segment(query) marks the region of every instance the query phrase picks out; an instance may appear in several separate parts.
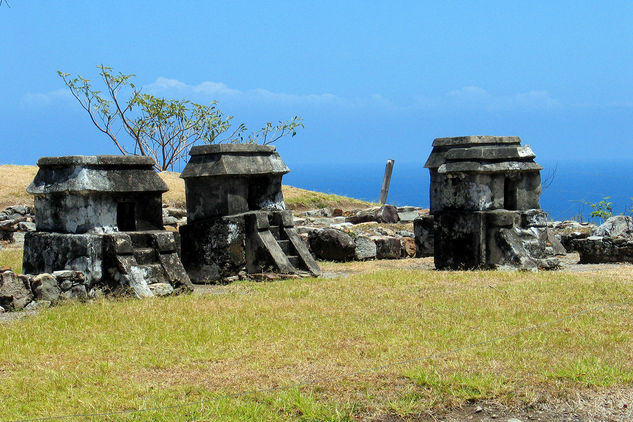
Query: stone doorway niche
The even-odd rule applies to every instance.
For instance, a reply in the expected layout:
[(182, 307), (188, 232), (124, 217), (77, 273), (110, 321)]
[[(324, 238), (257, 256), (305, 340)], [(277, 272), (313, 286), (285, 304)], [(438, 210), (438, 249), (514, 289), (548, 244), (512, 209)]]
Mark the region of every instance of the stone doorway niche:
[(117, 202), (117, 226), (120, 231), (136, 231), (136, 207), (134, 202)]
[(517, 210), (517, 184), (516, 179), (510, 176), (504, 176), (504, 190), (503, 188), (504, 195), (503, 204), (504, 204), (503, 208), (507, 210)]

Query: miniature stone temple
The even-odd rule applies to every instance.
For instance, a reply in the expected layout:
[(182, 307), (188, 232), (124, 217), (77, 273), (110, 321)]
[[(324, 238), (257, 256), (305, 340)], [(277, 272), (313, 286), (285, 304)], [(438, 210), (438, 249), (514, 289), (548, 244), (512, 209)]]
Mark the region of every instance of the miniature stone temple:
[(187, 211), (187, 224), (180, 227), (183, 263), (193, 281), (197, 283), (213, 282), (233, 277), (243, 272), (250, 274), (268, 272), (288, 274), (319, 274), (319, 267), (296, 232), (291, 213), (286, 211), (281, 188), (282, 176), (289, 171), (274, 147), (251, 144), (220, 144), (193, 147), (190, 152), (191, 158), (180, 176), (185, 180)]
[(179, 233), (164, 231), (162, 221), (162, 193), (169, 189), (153, 169), (153, 160), (148, 157), (126, 156), (68, 156), (42, 158), (38, 161), (39, 171), (26, 191), (34, 195), (36, 223), (36, 231), (25, 235), (23, 273), (28, 274), (52, 273), (61, 270), (73, 270), (83, 272), (86, 294), (95, 289), (116, 294), (128, 293), (141, 297), (191, 290), (192, 286), (178, 255)]
[(522, 146), (520, 137), (476, 136), (438, 138), (433, 141), (433, 149), (425, 165), (430, 170), (430, 212), (434, 218), (434, 260), (437, 269), (464, 269), (510, 267), (533, 270), (558, 268), (560, 262), (554, 257), (555, 253), (565, 253), (560, 243), (548, 229), (546, 213), (540, 209), (539, 198), (541, 191), (540, 165), (534, 162), (535, 155), (529, 146)]

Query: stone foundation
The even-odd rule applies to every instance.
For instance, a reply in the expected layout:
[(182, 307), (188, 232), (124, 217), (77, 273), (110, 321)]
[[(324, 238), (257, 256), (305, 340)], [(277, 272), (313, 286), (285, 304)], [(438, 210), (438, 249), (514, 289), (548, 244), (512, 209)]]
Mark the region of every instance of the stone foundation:
[(182, 242), (182, 261), (194, 283), (213, 283), (228, 279), (242, 272), (249, 273), (275, 272), (284, 274), (303, 273), (314, 275), (319, 275), (319, 268), (294, 228), (292, 216), (288, 211), (253, 211), (245, 213), (207, 220), (198, 221), (180, 227)]
[(537, 209), (521, 211), (495, 210), (482, 212), (443, 212), (436, 215), (435, 228), (435, 264), (437, 269), (489, 269), (511, 267), (525, 270), (552, 269), (558, 268), (559, 262), (553, 258), (555, 254), (564, 253), (564, 249), (558, 240), (546, 227), (546, 215), (544, 211)]
[(146, 232), (120, 232), (104, 234), (71, 234), (40, 232), (27, 233), (25, 237), (23, 272), (29, 274), (52, 273), (63, 270), (70, 270), (83, 273), (86, 291), (96, 288), (102, 289), (105, 293), (120, 294), (129, 294), (139, 297), (155, 296), (154, 290), (177, 292), (192, 291), (192, 285), (179, 259), (177, 233), (162, 231), (148, 231)]

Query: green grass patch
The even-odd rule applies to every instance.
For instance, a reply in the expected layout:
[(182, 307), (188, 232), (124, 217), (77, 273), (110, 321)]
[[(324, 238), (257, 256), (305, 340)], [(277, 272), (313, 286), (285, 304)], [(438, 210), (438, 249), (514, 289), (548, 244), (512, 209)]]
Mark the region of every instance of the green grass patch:
[(339, 208), (343, 209), (360, 208), (366, 208), (371, 206), (378, 205), (373, 203), (333, 194), (329, 194), (302, 189), (289, 186), (283, 186), (284, 201), (289, 209), (296, 210), (303, 210), (323, 208)]
[[(71, 303), (48, 309), (34, 316), (0, 325), (0, 390), (4, 420), (74, 413), (94, 413), (189, 404), (171, 409), (114, 416), (108, 420), (307, 420), (351, 420), (369, 415), (395, 413), (404, 415), (484, 398), (513, 403), (532, 400), (534, 396), (567, 394), (580, 388), (631, 385), (633, 378), (633, 321), (630, 317), (633, 293), (631, 273), (607, 274), (460, 272), (386, 270), (344, 278), (287, 280), (271, 283), (241, 282), (222, 287), (220, 294), (142, 300), (103, 300), (91, 303)], [(594, 310), (564, 319), (589, 308)], [(543, 324), (539, 329), (518, 331)], [(233, 394), (262, 389), (258, 393)], [(614, 303), (627, 303), (623, 306), (605, 306)]]

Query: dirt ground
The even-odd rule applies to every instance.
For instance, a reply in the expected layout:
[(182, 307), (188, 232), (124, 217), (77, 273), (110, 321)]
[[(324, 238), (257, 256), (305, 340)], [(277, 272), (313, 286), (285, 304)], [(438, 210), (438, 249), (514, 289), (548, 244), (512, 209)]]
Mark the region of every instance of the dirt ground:
[(510, 408), (501, 404), (491, 401), (471, 402), (459, 408), (410, 416), (405, 419), (395, 415), (384, 415), (373, 418), (371, 422), (391, 422), (410, 421), (433, 422), (460, 422), (464, 421), (481, 422), (524, 422), (531, 421), (544, 422), (557, 421), (566, 422), (589, 421), (614, 422), (628, 422), (633, 421), (633, 387), (598, 391), (590, 390), (577, 393), (577, 395), (566, 400), (542, 398), (541, 402), (522, 408)]

